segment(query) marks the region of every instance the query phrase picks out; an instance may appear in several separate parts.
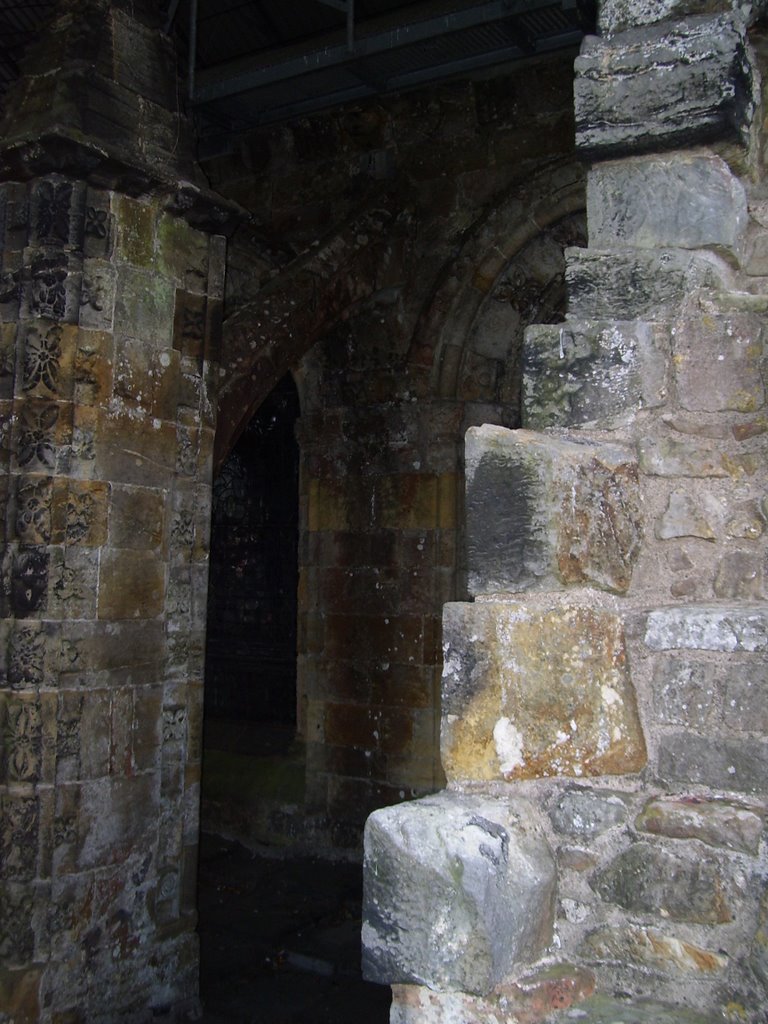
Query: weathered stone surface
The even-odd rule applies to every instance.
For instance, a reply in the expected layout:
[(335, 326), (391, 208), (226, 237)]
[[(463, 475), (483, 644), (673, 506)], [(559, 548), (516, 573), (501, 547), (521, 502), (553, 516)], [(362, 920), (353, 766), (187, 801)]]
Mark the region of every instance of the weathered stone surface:
[(768, 649), (768, 609), (760, 603), (745, 603), (739, 604), (670, 606), (652, 611), (648, 616), (645, 637), (645, 644), (653, 650), (692, 649), (728, 652), (742, 651), (757, 652)]
[(713, 155), (677, 153), (670, 156), (659, 155), (598, 164), (588, 174), (587, 204), (590, 246), (598, 249), (626, 246), (648, 248), (670, 246), (694, 249), (711, 247), (738, 252), (742, 249), (748, 219), (746, 194), (743, 186), (721, 158)]
[(642, 471), (647, 475), (702, 478), (724, 478), (728, 476), (730, 467), (722, 453), (712, 446), (666, 438), (644, 437), (638, 443), (639, 462)]
[(626, 773), (639, 770), (645, 762), (645, 746), (627, 666), (621, 618), (589, 591), (579, 601), (568, 597), (555, 604), (549, 596), (537, 603), (495, 602), (445, 605), (443, 625), (444, 653), (441, 747), (443, 765), (449, 780), (483, 780)]
[(567, 248), (565, 252), (569, 318), (654, 322), (667, 319), (677, 313), (685, 298), (697, 287), (715, 284), (725, 272), (715, 256), (690, 252), (679, 248), (639, 249), (597, 249)]
[(738, 892), (734, 882), (728, 875), (721, 860), (709, 855), (691, 857), (639, 841), (628, 848), (594, 878), (591, 883), (603, 900), (617, 904), (634, 913), (661, 914), (671, 920), (705, 924), (722, 924), (733, 920)]
[(516, 1024), (538, 1024), (544, 1014), (554, 1010), (564, 1010), (579, 1003), (594, 991), (595, 979), (589, 970), (567, 964), (557, 964), (521, 978), (514, 983), (504, 984), (485, 997), (468, 995), (461, 992), (435, 992), (424, 987), (405, 985), (393, 985), (393, 999), (389, 1024), (492, 1024), (514, 1020)]
[(592, 585), (619, 592), (627, 590), (640, 540), (641, 526), (636, 465), (625, 449), (618, 446), (577, 444), (528, 432), (486, 425), (468, 430), (465, 441), (467, 494), (466, 502), (469, 590), (473, 594), (556, 588), (574, 584)]
[(664, 657), (655, 664), (653, 676), (654, 710), (660, 722), (697, 728), (711, 721), (717, 711), (722, 673), (719, 666), (684, 658)]
[(749, 793), (760, 793), (768, 790), (768, 744), (760, 740), (748, 738), (733, 739), (688, 733), (663, 736), (659, 745), (658, 762), (660, 775), (669, 781), (680, 784), (700, 784), (718, 789)]
[(726, 675), (724, 701), (723, 720), (726, 726), (739, 732), (751, 732), (768, 733), (768, 664), (751, 662), (747, 664), (731, 664)]
[(670, 838), (697, 839), (711, 846), (726, 848), (746, 853), (757, 854), (763, 825), (762, 815), (744, 805), (724, 800), (708, 800), (697, 797), (680, 798), (661, 798), (650, 800), (636, 820), (637, 829)]
[(696, 537), (707, 540), (714, 541), (716, 536), (713, 526), (719, 517), (719, 509), (715, 500), (706, 494), (699, 502), (686, 490), (675, 490), (670, 495), (667, 508), (656, 524), (655, 533), (658, 539), (665, 540), (687, 537)]
[(752, 602), (766, 597), (763, 563), (756, 551), (732, 551), (723, 556), (718, 565), (713, 585), (713, 590), (716, 597), (731, 600), (743, 599)]
[(712, 17), (695, 17), (665, 25), (633, 29), (609, 38), (587, 37), (575, 64), (576, 147), (587, 157), (619, 156), (737, 136), (747, 126), (751, 112), (752, 92), (750, 69), (746, 55), (743, 24), (728, 14)]
[(526, 329), (523, 353), (523, 425), (530, 429), (543, 429), (554, 426), (570, 426), (591, 422), (601, 422), (661, 404), (665, 398), (668, 351), (667, 333), (656, 325), (639, 322), (571, 321), (566, 325), (535, 325)]
[(626, 821), (628, 816), (628, 809), (624, 800), (620, 794), (608, 791), (596, 790), (569, 789), (561, 795), (549, 813), (553, 826), (559, 833), (585, 840), (600, 835), (609, 829)]
[[(710, 1014), (684, 1008), (667, 1002), (656, 1001), (651, 999), (630, 997), (626, 999), (599, 994), (591, 997), (578, 1005), (579, 1024), (717, 1024), (723, 1018), (721, 1013)], [(557, 1014), (544, 1019), (540, 1024), (557, 1024), (563, 1018)]]
[[(729, 11), (735, 6), (733, 0), (601, 0), (599, 10), (598, 23), (602, 34), (609, 35), (626, 30), (627, 28), (653, 24), (675, 18), (682, 18), (692, 15), (711, 14)], [(747, 5), (741, 4), (742, 11)], [(749, 7), (758, 6), (750, 3)]]
[(366, 978), (385, 984), (414, 983), (486, 995), (516, 967), (539, 957), (551, 939), (554, 914), (555, 867), (547, 842), (536, 832), (534, 808), (524, 802), (444, 794), (377, 811), (369, 817), (365, 831), (365, 874), (363, 940), (363, 971)]
[(747, 313), (735, 313), (730, 316), (716, 316), (688, 317), (676, 324), (673, 333), (673, 361), (678, 398), (682, 407), (690, 412), (708, 412), (731, 411), (750, 413), (763, 408), (765, 404), (765, 391), (763, 375), (766, 369), (762, 322), (760, 317)]
[(668, 972), (692, 975), (707, 975), (724, 971), (728, 964), (728, 958), (713, 950), (705, 949), (685, 940), (652, 928), (632, 927), (618, 929), (605, 926), (595, 930), (586, 939), (585, 946), (595, 956), (602, 960), (617, 961)]

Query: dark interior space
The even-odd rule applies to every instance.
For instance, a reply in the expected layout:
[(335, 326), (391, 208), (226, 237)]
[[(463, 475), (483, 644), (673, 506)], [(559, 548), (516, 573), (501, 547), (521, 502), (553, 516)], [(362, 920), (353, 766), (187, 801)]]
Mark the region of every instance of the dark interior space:
[(285, 727), (296, 723), (296, 615), (298, 508), (298, 448), (293, 431), (298, 414), (298, 395), (292, 378), (287, 374), (260, 407), (224, 465), (214, 487), (208, 606), (205, 703), (205, 719), (231, 719), (275, 723)]
[[(270, 829), (277, 816), (293, 816), (299, 831), (305, 772), (304, 744), (296, 737), (296, 621), (297, 615), (298, 451), (294, 429), (299, 413), (298, 389), (287, 374), (257, 411), (223, 467), (214, 486), (206, 664), (202, 837), (199, 874), (199, 930), (201, 945), (201, 997), (208, 1024), (286, 1024), (309, 1020), (334, 1024), (357, 1021), (363, 1012), (373, 1020), (387, 1021), (390, 990), (361, 981), (360, 964), (362, 869), (358, 863), (312, 858)], [(251, 849), (224, 835), (229, 821), (235, 834), (245, 834), (241, 816), (244, 807), (265, 823)]]
[(362, 866), (358, 864), (299, 856), (276, 856), (253, 851), (236, 842), (203, 833), (200, 850), (200, 915), (202, 1024), (360, 1024), (386, 1024), (389, 1018), (390, 988), (362, 981), (360, 971), (360, 950)]

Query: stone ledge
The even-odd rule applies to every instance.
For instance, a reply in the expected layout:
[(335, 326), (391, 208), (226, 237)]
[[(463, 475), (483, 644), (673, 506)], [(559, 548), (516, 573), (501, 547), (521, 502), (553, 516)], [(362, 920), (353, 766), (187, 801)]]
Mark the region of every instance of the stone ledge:
[(713, 17), (701, 16), (663, 25), (631, 29), (608, 38), (586, 37), (575, 66), (576, 143), (582, 157), (598, 159), (665, 149), (735, 137), (745, 140), (753, 106), (751, 73), (746, 54), (743, 26), (730, 13)]

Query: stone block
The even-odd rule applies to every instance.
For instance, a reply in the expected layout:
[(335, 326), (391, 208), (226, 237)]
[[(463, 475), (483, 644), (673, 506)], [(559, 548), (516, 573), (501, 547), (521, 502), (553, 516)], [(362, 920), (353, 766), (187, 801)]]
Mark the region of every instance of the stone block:
[(685, 299), (698, 288), (716, 284), (727, 272), (714, 255), (691, 252), (680, 248), (638, 249), (599, 249), (567, 248), (565, 252), (569, 319), (586, 319), (654, 322), (671, 318), (678, 312)]
[(672, 477), (715, 478), (725, 478), (731, 475), (732, 467), (724, 455), (710, 444), (675, 440), (669, 438), (643, 437), (638, 441), (638, 453), (640, 467), (643, 473), (654, 476)]
[(763, 561), (756, 551), (737, 550), (726, 554), (719, 561), (713, 585), (713, 590), (716, 597), (731, 600), (743, 599), (749, 601), (764, 599), (766, 595)]
[(729, 875), (722, 860), (710, 854), (675, 852), (643, 842), (637, 842), (621, 853), (618, 857), (591, 880), (592, 886), (604, 901), (616, 904), (636, 914), (660, 914), (669, 920), (709, 925), (724, 924), (734, 919), (738, 896), (743, 895)]
[(623, 797), (618, 793), (601, 790), (569, 789), (560, 796), (549, 812), (553, 827), (558, 833), (583, 840), (591, 839), (626, 821), (628, 817), (628, 807)]
[(158, 549), (163, 542), (165, 501), (162, 491), (149, 488), (114, 486), (112, 490), (112, 501), (110, 519), (110, 544), (117, 548)]
[(595, 990), (595, 978), (591, 971), (565, 963), (560, 963), (525, 974), (513, 983), (502, 984), (487, 996), (474, 996), (461, 992), (436, 992), (422, 986), (410, 985), (394, 985), (390, 1024), (488, 1024), (501, 1021), (528, 1024), (542, 1020), (542, 1015), (551, 1011), (567, 1009), (580, 1003)]
[(676, 490), (670, 494), (666, 510), (656, 523), (655, 532), (658, 539), (663, 540), (678, 539), (684, 537), (695, 537), (714, 542), (716, 538), (715, 528), (721, 516), (721, 510), (716, 498), (706, 493), (699, 498), (688, 490)]
[(728, 316), (707, 315), (699, 317), (688, 317), (676, 323), (673, 333), (673, 363), (678, 399), (683, 409), (692, 412), (713, 412), (732, 411), (751, 414), (765, 406), (764, 374), (767, 368), (761, 318), (752, 313), (735, 313)]
[(747, 738), (731, 739), (717, 736), (688, 733), (678, 733), (664, 736), (660, 740), (658, 754), (658, 771), (662, 778), (677, 784), (698, 784), (722, 790), (749, 793), (766, 793), (768, 789), (768, 744), (758, 739)]
[(555, 588), (577, 584), (593, 585), (613, 592), (624, 592), (629, 586), (633, 564), (639, 550), (641, 527), (637, 466), (628, 451), (616, 445), (575, 443), (526, 431), (513, 431), (487, 425), (468, 430), (465, 441), (466, 463), (466, 505), (469, 588), (471, 595)]
[(645, 643), (652, 650), (690, 649), (729, 652), (760, 652), (768, 649), (768, 608), (762, 603), (746, 603), (742, 604), (720, 604), (680, 605), (657, 609), (648, 615), (646, 626)]
[(687, 726), (694, 729), (706, 725), (716, 714), (722, 687), (722, 671), (718, 666), (688, 658), (662, 657), (655, 665), (653, 675), (654, 710), (660, 723)]
[(549, 427), (565, 427), (592, 422), (600, 423), (647, 408), (658, 407), (665, 400), (668, 353), (667, 331), (655, 325), (642, 322), (572, 321), (565, 325), (534, 325), (526, 329), (523, 350), (523, 426), (539, 430)]
[(171, 348), (172, 341), (174, 302), (174, 289), (168, 281), (156, 274), (122, 266), (118, 272), (115, 306), (115, 321), (121, 333), (135, 339), (139, 339), (149, 347), (159, 350)]
[(99, 570), (98, 617), (104, 619), (154, 618), (162, 613), (165, 593), (165, 566), (154, 553), (128, 549), (108, 549), (102, 555)]
[(704, 948), (673, 934), (668, 934), (657, 929), (634, 926), (619, 928), (604, 926), (590, 933), (584, 945), (590, 954), (602, 960), (617, 961), (647, 970), (660, 970), (668, 974), (681, 974), (700, 977), (723, 972), (728, 965), (728, 958), (718, 952)]
[(723, 720), (727, 728), (740, 732), (758, 732), (768, 734), (768, 664), (751, 662), (746, 664), (729, 664), (729, 669), (725, 676), (725, 684)]
[(577, 148), (585, 158), (607, 158), (741, 137), (748, 127), (753, 108), (751, 70), (746, 54), (744, 26), (731, 14), (694, 17), (684, 21), (629, 30), (609, 38), (587, 37), (575, 64), (576, 79), (574, 84)]
[(116, 268), (106, 261), (85, 259), (83, 266), (83, 273), (80, 300), (79, 323), (82, 328), (100, 331), (111, 331), (114, 323), (114, 314), (116, 283)]
[(714, 248), (739, 254), (743, 247), (748, 218), (746, 193), (743, 186), (720, 157), (677, 152), (673, 155), (658, 155), (597, 164), (589, 171), (587, 181), (587, 204), (590, 246), (597, 249), (630, 246), (649, 248), (672, 246), (687, 249)]
[(75, 858), (79, 871), (123, 863), (145, 844), (149, 844), (156, 830), (159, 813), (159, 780), (157, 775), (144, 774), (131, 777), (110, 777), (82, 784), (77, 823), (78, 834)]
[(631, 28), (694, 15), (711, 14), (729, 11), (733, 5), (732, 0), (601, 0), (599, 9), (598, 24), (602, 35), (611, 35)]
[(441, 746), (443, 766), (449, 781), (492, 780), (630, 773), (645, 765), (645, 744), (628, 669), (621, 618), (600, 594), (587, 591), (578, 598), (567, 596), (556, 602), (548, 594), (536, 602), (484, 602), (445, 605), (443, 622), (444, 652)]
[(536, 810), (523, 801), (443, 794), (377, 811), (368, 820), (365, 831), (363, 970), (365, 978), (384, 984), (426, 984), (433, 987), (486, 995), (516, 968), (538, 959), (552, 938), (555, 895), (555, 866), (549, 846), (536, 828)]
[(709, 800), (697, 797), (665, 798), (651, 799), (636, 820), (636, 827), (642, 831), (671, 838), (688, 839), (697, 839), (708, 845), (750, 854), (758, 853), (763, 824), (763, 814), (745, 805), (725, 800)]

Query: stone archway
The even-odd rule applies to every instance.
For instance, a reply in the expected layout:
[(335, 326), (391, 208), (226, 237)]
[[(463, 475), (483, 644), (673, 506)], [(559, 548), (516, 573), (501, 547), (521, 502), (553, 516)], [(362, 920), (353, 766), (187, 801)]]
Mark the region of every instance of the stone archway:
[(379, 203), (326, 238), (309, 257), (299, 258), (224, 323), (226, 375), (221, 387), (219, 459), (247, 413), (283, 369), (293, 367), (304, 400), (298, 435), (301, 448), (301, 554), (298, 653), (299, 730), (307, 745), (307, 817), (312, 833), (331, 845), (356, 845), (369, 809), (434, 790), (442, 784), (438, 737), (441, 654), (440, 619), (443, 604), (463, 594), (460, 527), (463, 489), (463, 436), (468, 425), (483, 421), (514, 425), (519, 415), (519, 355), (525, 325), (562, 317), (563, 247), (583, 238), (584, 178), (576, 164), (558, 161), (521, 184), (512, 185), (464, 232), (458, 253), (438, 274), (421, 313), (408, 328), (391, 329), (404, 310), (396, 289), (382, 287), (381, 263), (398, 225)]

